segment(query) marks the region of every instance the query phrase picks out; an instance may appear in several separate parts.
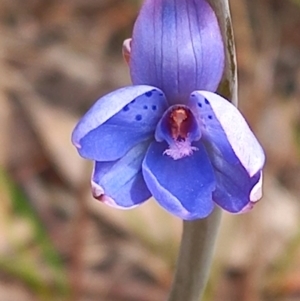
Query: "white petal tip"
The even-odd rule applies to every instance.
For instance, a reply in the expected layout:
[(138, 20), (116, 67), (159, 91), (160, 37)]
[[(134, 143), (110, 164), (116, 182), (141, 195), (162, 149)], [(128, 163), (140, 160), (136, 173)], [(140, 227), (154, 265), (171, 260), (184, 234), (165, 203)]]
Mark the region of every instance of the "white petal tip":
[(121, 206), (116, 203), (115, 200), (110, 197), (104, 193), (104, 189), (93, 181), (91, 181), (92, 189), (92, 194), (94, 198), (98, 200), (102, 203), (114, 208), (125, 210), (132, 209), (138, 206), (140, 205), (138, 204), (127, 207)]
[(252, 189), (250, 193), (250, 201), (254, 203), (255, 203), (261, 199), (262, 195), (262, 185), (263, 177), (262, 172), (260, 172), (260, 176), (259, 180)]

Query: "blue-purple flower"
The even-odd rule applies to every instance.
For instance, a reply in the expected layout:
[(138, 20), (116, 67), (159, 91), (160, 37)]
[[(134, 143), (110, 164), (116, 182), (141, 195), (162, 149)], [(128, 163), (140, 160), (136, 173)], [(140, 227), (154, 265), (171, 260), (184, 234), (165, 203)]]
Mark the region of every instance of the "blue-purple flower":
[(125, 54), (129, 62), (133, 85), (119, 89), (99, 99), (78, 123), (72, 135), (72, 140), (81, 156), (95, 161), (92, 183), (93, 196), (104, 203), (123, 209), (135, 207), (153, 196), (162, 207), (173, 214), (187, 220), (207, 217), (212, 211), (215, 204), (232, 213), (239, 213), (251, 209), (261, 196), (262, 170), (265, 158), (261, 147), (242, 116), (236, 108), (226, 100), (215, 93), (221, 79), (224, 67), (224, 52), (222, 39), (215, 14), (205, 0), (146, 0), (135, 23), (132, 40), (125, 43)]

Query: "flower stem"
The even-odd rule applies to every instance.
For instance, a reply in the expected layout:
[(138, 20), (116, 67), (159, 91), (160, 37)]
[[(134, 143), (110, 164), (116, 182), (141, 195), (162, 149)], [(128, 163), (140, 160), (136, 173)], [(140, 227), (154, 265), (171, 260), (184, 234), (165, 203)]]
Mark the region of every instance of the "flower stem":
[(171, 292), (169, 297), (169, 301), (198, 301), (204, 290), (207, 280), (212, 258), (215, 240), (218, 230), (221, 217), (221, 209), (215, 207), (214, 211), (208, 218), (194, 221), (184, 221), (182, 239), (180, 251), (177, 264), (176, 274)]
[[(182, 239), (175, 275), (168, 301), (199, 301), (204, 291), (208, 278), (216, 238), (221, 218), (221, 209), (215, 208), (214, 212), (206, 219), (191, 221), (184, 221)], [(223, 36), (226, 54), (226, 61), (224, 73), (222, 81), (219, 86), (218, 93), (230, 100), (233, 104), (237, 105), (237, 72), (234, 39), (228, 0), (207, 0), (210, 4), (216, 13)]]

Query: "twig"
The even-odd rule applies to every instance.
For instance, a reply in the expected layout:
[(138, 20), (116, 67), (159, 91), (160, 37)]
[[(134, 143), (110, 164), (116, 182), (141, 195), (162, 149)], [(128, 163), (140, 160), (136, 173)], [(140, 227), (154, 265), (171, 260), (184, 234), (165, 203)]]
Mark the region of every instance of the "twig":
[(71, 265), (70, 268), (70, 296), (69, 301), (78, 301), (81, 299), (83, 291), (83, 279), (84, 267), (83, 254), (85, 243), (85, 239), (87, 227), (88, 217), (88, 213), (86, 197), (86, 193), (88, 186), (84, 180), (76, 192), (76, 198), (77, 206), (73, 222), (71, 243), (70, 258)]
[[(168, 301), (199, 301), (202, 295), (207, 282), (213, 253), (214, 245), (216, 238), (221, 217), (221, 210), (217, 207), (214, 212), (206, 219), (189, 222), (185, 221), (183, 227), (183, 232), (181, 245), (175, 274), (173, 283)], [(218, 18), (222, 33), (226, 50), (226, 65), (223, 78), (218, 90), (219, 92), (237, 106), (237, 72), (235, 51), (232, 26), (231, 21), (228, 0), (207, 0), (213, 8)]]

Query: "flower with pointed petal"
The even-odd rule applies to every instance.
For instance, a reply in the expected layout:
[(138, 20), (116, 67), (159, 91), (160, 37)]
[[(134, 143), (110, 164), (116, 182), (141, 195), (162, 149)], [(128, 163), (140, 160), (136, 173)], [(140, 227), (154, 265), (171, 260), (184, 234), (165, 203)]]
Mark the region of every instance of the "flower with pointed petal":
[(123, 50), (124, 56), (129, 65), (133, 85), (119, 89), (99, 99), (80, 121), (73, 132), (72, 141), (81, 156), (96, 161), (92, 178), (92, 191), (95, 198), (111, 206), (125, 209), (135, 207), (144, 202), (152, 195), (162, 207), (178, 217), (188, 220), (207, 217), (212, 211), (215, 204), (232, 213), (240, 213), (250, 210), (261, 196), (262, 172), (265, 158), (261, 147), (244, 119), (237, 109), (225, 99), (215, 93), (222, 76), (224, 65), (224, 54), (223, 43), (216, 16), (206, 0), (146, 0), (135, 23), (132, 40), (125, 40)]

